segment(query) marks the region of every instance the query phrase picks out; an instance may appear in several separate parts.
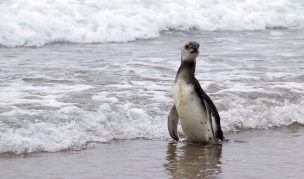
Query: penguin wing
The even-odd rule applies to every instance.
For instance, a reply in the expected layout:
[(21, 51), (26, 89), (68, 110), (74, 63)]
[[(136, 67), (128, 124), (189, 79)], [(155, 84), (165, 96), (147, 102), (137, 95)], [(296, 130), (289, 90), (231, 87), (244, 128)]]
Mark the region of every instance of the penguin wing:
[(175, 106), (174, 104), (170, 111), (168, 118), (168, 128), (170, 136), (175, 140), (179, 140), (177, 129), (178, 123), (178, 119), (179, 117)]
[[(220, 117), (216, 107), (210, 97), (204, 92), (199, 83), (197, 79), (195, 79), (194, 82), (195, 90), (199, 96), (201, 100), (202, 105), (205, 109), (208, 114), (208, 117), (210, 121), (210, 124), (212, 124), (212, 121), (215, 121), (216, 124), (215, 125), (217, 130), (215, 131), (213, 131), (216, 138), (222, 140), (224, 139), (222, 129), (221, 131), (220, 121)], [(213, 129), (212, 126), (211, 128)]]

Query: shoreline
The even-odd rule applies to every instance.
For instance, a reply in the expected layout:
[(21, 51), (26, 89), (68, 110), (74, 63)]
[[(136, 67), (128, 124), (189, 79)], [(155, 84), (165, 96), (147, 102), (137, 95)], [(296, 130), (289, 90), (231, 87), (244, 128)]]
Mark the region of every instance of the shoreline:
[(283, 178), (297, 178), (302, 176), (301, 159), (304, 155), (301, 150), (304, 146), (300, 140), (304, 135), (304, 128), (300, 126), (293, 126), (284, 128), (261, 130), (250, 130), (226, 134), (226, 138), (231, 140), (220, 145), (207, 145), (195, 144), (187, 142), (175, 142), (171, 140), (115, 140), (108, 143), (98, 143), (95, 147), (77, 151), (66, 151), (51, 153), (46, 152), (34, 153), (22, 157), (14, 156), (0, 156), (0, 166), (5, 172), (1, 172), (0, 178), (41, 178), (42, 175), (45, 178), (136, 178)]

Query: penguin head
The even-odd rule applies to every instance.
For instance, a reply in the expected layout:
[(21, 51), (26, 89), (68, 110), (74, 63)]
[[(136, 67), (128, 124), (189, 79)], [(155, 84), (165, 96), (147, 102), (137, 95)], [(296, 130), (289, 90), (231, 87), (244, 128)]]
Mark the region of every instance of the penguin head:
[(200, 47), (199, 43), (195, 42), (187, 42), (184, 46), (181, 52), (181, 57), (182, 61), (194, 61), (197, 57), (199, 53), (199, 47)]

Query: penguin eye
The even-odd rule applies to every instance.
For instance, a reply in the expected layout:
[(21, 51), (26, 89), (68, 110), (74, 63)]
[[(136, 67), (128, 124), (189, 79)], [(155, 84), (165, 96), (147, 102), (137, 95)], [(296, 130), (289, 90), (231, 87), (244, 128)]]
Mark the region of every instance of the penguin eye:
[(186, 46), (185, 44), (185, 49), (188, 49), (189, 47), (188, 43)]

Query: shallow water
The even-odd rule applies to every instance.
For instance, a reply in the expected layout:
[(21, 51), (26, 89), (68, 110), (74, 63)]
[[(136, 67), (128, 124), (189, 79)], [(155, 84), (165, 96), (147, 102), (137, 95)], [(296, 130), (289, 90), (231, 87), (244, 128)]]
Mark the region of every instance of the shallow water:
[(23, 156), (0, 155), (1, 178), (107, 178), (234, 178), (238, 179), (247, 178), (303, 178), (303, 173), (302, 160), (304, 156), (302, 150), (304, 146), (302, 140), (304, 133), (303, 127), (295, 126), (286, 128), (263, 130), (253, 130), (243, 131), (237, 134), (225, 134), (231, 141), (223, 143), (222, 145), (204, 145), (181, 142), (144, 140), (116, 140), (106, 144), (99, 144), (94, 148), (81, 151), (71, 151), (55, 153), (35, 153)]
[(23, 153), (45, 151), (55, 151), (86, 148), (91, 142), (106, 142), (115, 139), (131, 139), (142, 138), (158, 140), (171, 138), (168, 134), (166, 121), (169, 110), (172, 104), (172, 86), (179, 64), (180, 48), (186, 41), (193, 40), (199, 41), (201, 45), (196, 74), (203, 88), (210, 96), (218, 108), (222, 121), (222, 127), (225, 132), (243, 129), (260, 129), (290, 125), (296, 123), (304, 124), (303, 94), (304, 90), (304, 30), (272, 29), (274, 30), (232, 32), (228, 31), (216, 32), (193, 31), (189, 32), (170, 31), (163, 34), (161, 38), (124, 43), (90, 44), (53, 44), (40, 48), (0, 48), (0, 57), (2, 62), (0, 66), (0, 152)]

